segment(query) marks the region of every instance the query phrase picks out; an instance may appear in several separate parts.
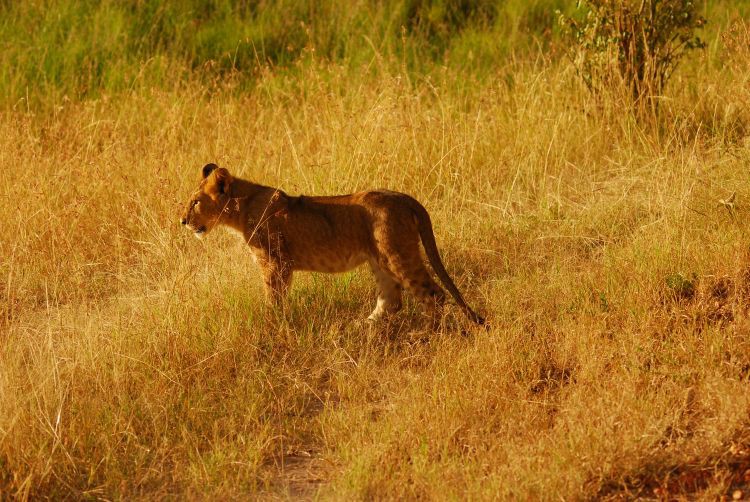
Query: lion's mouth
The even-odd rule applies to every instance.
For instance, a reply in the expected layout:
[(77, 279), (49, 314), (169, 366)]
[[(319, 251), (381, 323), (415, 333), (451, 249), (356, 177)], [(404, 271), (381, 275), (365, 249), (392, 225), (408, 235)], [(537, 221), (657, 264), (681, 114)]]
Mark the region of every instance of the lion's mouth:
[(200, 239), (206, 232), (206, 228), (205, 226), (197, 227), (189, 226), (189, 228), (193, 233), (196, 237)]

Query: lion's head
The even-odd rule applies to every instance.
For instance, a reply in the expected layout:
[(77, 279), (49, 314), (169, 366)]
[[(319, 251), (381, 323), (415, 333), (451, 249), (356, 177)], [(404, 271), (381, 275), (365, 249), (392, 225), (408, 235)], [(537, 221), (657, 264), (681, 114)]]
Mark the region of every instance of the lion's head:
[(211, 162), (202, 168), (202, 178), (197, 189), (190, 198), (185, 211), (181, 219), (181, 224), (187, 226), (199, 238), (214, 228), (220, 221), (222, 216), (230, 201), (229, 193), (233, 179), (227, 169), (219, 167)]

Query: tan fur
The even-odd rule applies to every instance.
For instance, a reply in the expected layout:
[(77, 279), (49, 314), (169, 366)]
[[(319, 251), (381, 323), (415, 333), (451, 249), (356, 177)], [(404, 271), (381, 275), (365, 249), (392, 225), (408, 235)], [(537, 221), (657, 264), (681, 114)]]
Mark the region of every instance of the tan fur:
[(262, 269), (267, 296), (274, 303), (281, 303), (289, 286), (294, 271), (343, 272), (365, 263), (369, 264), (379, 288), (377, 304), (369, 319), (376, 320), (401, 308), (401, 289), (410, 291), (433, 318), (444, 302), (445, 294), (432, 278), (421, 258), (419, 247), (421, 241), (432, 268), (466, 315), (474, 322), (484, 325), (484, 320), (467, 305), (445, 269), (438, 252), (429, 215), (424, 207), (410, 196), (392, 191), (375, 190), (337, 196), (290, 196), (280, 190), (232, 177), (226, 169), (208, 163), (202, 170), (203, 179), (189, 201), (182, 223), (200, 236), (219, 225), (226, 225), (242, 233)]

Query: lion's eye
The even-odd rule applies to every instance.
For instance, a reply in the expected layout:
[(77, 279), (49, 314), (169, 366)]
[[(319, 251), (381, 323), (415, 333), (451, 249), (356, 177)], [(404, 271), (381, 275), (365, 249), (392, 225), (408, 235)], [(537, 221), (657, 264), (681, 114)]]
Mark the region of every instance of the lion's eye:
[(200, 202), (201, 201), (194, 201), (193, 204), (193, 208), (197, 208)]

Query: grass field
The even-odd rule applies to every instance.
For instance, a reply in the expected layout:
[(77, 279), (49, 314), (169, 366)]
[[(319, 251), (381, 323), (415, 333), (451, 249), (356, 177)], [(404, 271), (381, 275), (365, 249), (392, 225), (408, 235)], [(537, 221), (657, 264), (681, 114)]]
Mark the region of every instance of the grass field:
[[(208, 70), (194, 38), (172, 47), (131, 31), (126, 10), (114, 18), (118, 3), (90, 2), (64, 16), (73, 4), (60, 1), (0, 6), (2, 33), (34, 33), (30, 42), (8, 34), (0, 80), (5, 97), (0, 108), (0, 215), (4, 237), (0, 241), (0, 498), (215, 499), (496, 499), (705, 498), (750, 494), (750, 92), (748, 30), (737, 20), (748, 13), (730, 3), (710, 3), (707, 49), (693, 54), (671, 81), (658, 124), (641, 125), (619, 103), (597, 101), (589, 95), (564, 57), (547, 12), (562, 2), (531, 2), (539, 25), (529, 29), (523, 1), (503, 4), (513, 29), (496, 22), (436, 41), (423, 34), (401, 36), (398, 19), (364, 1), (345, 16), (335, 1), (323, 3), (339, 22), (288, 61), (270, 58), (223, 71)], [(238, 237), (218, 230), (199, 242), (177, 222), (204, 163), (214, 161), (236, 174), (296, 194), (334, 194), (381, 186), (413, 194), (429, 209), (446, 266), (466, 298), (492, 324), (489, 332), (468, 327), (457, 309), (449, 307), (442, 330), (427, 332), (413, 301), (389, 326), (373, 328), (362, 322), (374, 306), (376, 290), (368, 269), (340, 275), (297, 274), (287, 312), (271, 311), (264, 305), (259, 272)], [(60, 49), (66, 39), (88, 54), (93, 38), (108, 47), (95, 74), (80, 73), (85, 60)], [(49, 11), (47, 40), (30, 28), (34, 8)], [(374, 18), (383, 38), (366, 41), (357, 29)], [(100, 35), (66, 31), (53, 23), (68, 19)], [(40, 53), (57, 55), (59, 66), (38, 64)], [(86, 12), (101, 13), (100, 25), (81, 22)], [(495, 49), (485, 45), (503, 34)]]

